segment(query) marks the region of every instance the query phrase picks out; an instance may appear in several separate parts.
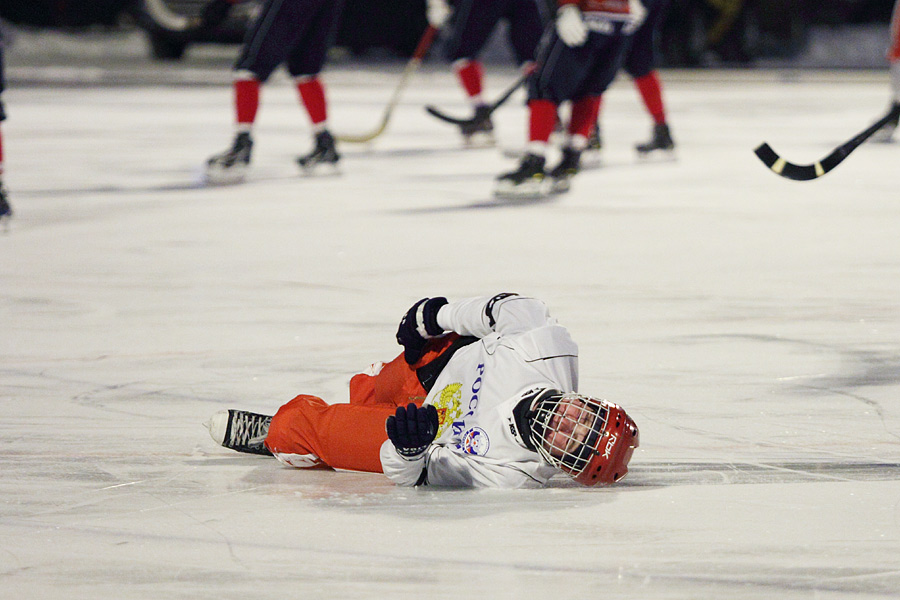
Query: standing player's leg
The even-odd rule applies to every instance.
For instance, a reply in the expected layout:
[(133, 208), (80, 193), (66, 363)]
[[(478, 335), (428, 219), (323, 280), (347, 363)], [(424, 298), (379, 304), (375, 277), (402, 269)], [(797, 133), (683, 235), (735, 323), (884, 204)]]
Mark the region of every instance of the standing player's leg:
[[(900, 111), (900, 74), (900, 0), (896, 0), (893, 10), (890, 26), (890, 32), (891, 36), (890, 45), (887, 55), (889, 66), (891, 98), (891, 110)], [(883, 127), (872, 139), (876, 141), (888, 142), (892, 140), (900, 119), (900, 112), (898, 117)]]
[(588, 71), (572, 98), (572, 109), (561, 160), (550, 172), (551, 188), (553, 192), (563, 192), (569, 190), (571, 179), (579, 172), (581, 155), (588, 145), (591, 129), (596, 126), (601, 96), (614, 79), (622, 62), (622, 58), (629, 41), (629, 36), (622, 27), (611, 34), (591, 32), (585, 45), (590, 49), (591, 55)]
[(571, 112), (567, 132), (567, 140), (562, 149), (562, 156), (560, 161), (550, 172), (551, 190), (558, 193), (567, 191), (570, 187), (570, 181), (579, 171), (581, 167), (581, 155), (588, 147), (592, 131), (596, 129), (597, 120), (600, 104), (601, 95), (586, 95), (572, 101)]
[(301, 0), (267, 0), (256, 19), (248, 30), (239, 55), (233, 68), (234, 77), (232, 86), (235, 118), (235, 137), (231, 148), (208, 159), (206, 171), (207, 179), (212, 183), (236, 183), (244, 180), (250, 161), (253, 144), (252, 133), (260, 102), (261, 87), (275, 70), (286, 58), (291, 49), (303, 34), (305, 21), (309, 11), (308, 3)]
[[(3, 146), (2, 129), (0, 129), (0, 223), (9, 219), (12, 215), (12, 210), (9, 204), (7, 194), (3, 184)], [(2, 96), (5, 85), (3, 66), (3, 45), (2, 32), (0, 32), (0, 124), (4, 121), (6, 117)]]
[(343, 4), (342, 0), (318, 0), (311, 3), (315, 10), (307, 19), (309, 25), (306, 29), (305, 34), (292, 49), (287, 59), (288, 70), (294, 79), (301, 102), (305, 108), (311, 122), (314, 136), (314, 150), (297, 158), (298, 165), (307, 173), (313, 172), (316, 166), (322, 164), (335, 167), (340, 159), (334, 136), (329, 131), (327, 119), (328, 115), (325, 89), (319, 75), (325, 63), (328, 50), (333, 43), (341, 15)]
[(632, 78), (646, 109), (653, 121), (652, 137), (648, 142), (637, 145), (636, 150), (640, 155), (645, 156), (656, 151), (668, 152), (674, 149), (674, 143), (667, 121), (661, 81), (656, 66), (656, 40), (669, 0), (659, 0), (649, 5), (647, 17), (635, 33), (626, 52), (624, 68)]
[(452, 19), (452, 33), (445, 46), (446, 57), (451, 62), (453, 70), (474, 112), (473, 118), (470, 122), (460, 126), (465, 144), (486, 145), (494, 143), (493, 126), (488, 105), (484, 98), (484, 67), (478, 56), (486, 44), (502, 15), (502, 2), (498, 0), (461, 0), (457, 3)]
[(572, 47), (565, 44), (554, 29), (549, 36), (543, 59), (528, 80), (528, 140), (524, 154), (517, 169), (500, 175), (496, 181), (494, 194), (499, 197), (524, 197), (541, 196), (550, 191), (545, 169), (550, 137), (556, 127), (558, 107), (562, 103), (574, 97), (589, 74), (593, 60), (594, 51), (590, 35), (587, 42), (580, 46)]

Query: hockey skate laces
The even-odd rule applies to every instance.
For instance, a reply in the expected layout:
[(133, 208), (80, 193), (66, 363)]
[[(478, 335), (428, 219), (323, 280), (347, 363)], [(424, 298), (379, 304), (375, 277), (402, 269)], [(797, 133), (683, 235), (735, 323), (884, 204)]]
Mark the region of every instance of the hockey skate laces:
[(556, 395), (538, 400), (533, 408), (532, 426), (538, 452), (549, 464), (574, 476), (583, 472), (593, 454), (598, 454), (597, 443), (606, 426), (608, 418), (608, 409), (601, 401), (578, 394), (571, 393), (562, 395)]

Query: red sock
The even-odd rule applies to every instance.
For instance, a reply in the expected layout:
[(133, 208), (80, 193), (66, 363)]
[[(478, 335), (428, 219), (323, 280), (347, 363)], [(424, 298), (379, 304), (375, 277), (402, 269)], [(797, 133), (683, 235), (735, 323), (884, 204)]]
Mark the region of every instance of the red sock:
[(253, 77), (248, 79), (236, 79), (233, 84), (236, 114), (236, 120), (239, 125), (251, 125), (255, 120), (257, 111), (259, 106), (260, 86), (260, 82)]
[(551, 134), (555, 128), (557, 107), (556, 103), (549, 100), (538, 100), (532, 100), (528, 103), (529, 113), (529, 141), (533, 141), (548, 142)]
[(596, 124), (600, 105), (600, 96), (588, 96), (578, 99), (572, 103), (571, 113), (568, 131), (571, 135), (581, 135), (588, 138)]
[(666, 123), (665, 112), (663, 104), (660, 80), (656, 71), (652, 71), (648, 74), (633, 81), (638, 89), (648, 111), (657, 124)]
[(482, 64), (478, 61), (470, 60), (464, 60), (456, 70), (459, 79), (468, 96), (473, 97), (479, 96), (482, 92), (483, 70)]
[(310, 78), (302, 78), (297, 81), (297, 87), (303, 103), (309, 115), (311, 121), (314, 125), (324, 122), (327, 118), (327, 109), (324, 88), (320, 80), (316, 77)]

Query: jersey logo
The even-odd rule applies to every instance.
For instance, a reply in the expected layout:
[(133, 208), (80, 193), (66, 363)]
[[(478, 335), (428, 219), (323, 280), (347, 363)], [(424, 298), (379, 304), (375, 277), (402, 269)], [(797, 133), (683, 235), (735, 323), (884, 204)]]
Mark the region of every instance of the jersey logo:
[(485, 456), (489, 450), (490, 442), (487, 433), (479, 427), (475, 427), (466, 431), (463, 437), (461, 447), (465, 453), (480, 456)]
[(439, 438), (446, 428), (461, 416), (462, 412), (461, 407), (462, 394), (461, 393), (462, 383), (454, 383), (446, 385), (432, 402), (438, 411), (439, 421), (439, 429), (436, 437)]

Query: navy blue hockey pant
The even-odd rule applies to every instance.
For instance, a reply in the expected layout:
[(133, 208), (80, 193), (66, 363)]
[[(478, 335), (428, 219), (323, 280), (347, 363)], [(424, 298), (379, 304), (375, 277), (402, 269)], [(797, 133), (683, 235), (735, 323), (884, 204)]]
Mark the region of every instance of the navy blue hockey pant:
[(556, 104), (589, 96), (599, 96), (607, 89), (621, 67), (630, 36), (623, 33), (617, 24), (614, 33), (608, 34), (590, 31), (586, 42), (581, 46), (573, 48), (568, 46), (559, 39), (554, 30), (549, 41), (545, 59), (538, 63), (537, 69), (528, 82), (528, 100), (542, 99), (552, 101)]
[(518, 64), (533, 61), (544, 28), (545, 14), (543, 2), (539, 3), (535, 0), (459, 0), (451, 22), (452, 34), (445, 47), (446, 57), (450, 62), (462, 59), (474, 60), (485, 46), (498, 22), (504, 18), (508, 21), (508, 38)]
[(4, 108), (2, 101), (2, 93), (5, 87), (5, 80), (3, 66), (4, 62), (3, 55), (3, 45), (2, 32), (0, 32), (0, 121), (5, 120), (6, 116)]
[(623, 68), (632, 78), (637, 79), (649, 74), (656, 67), (655, 38), (670, 0), (658, 0), (653, 3), (645, 2), (648, 12), (644, 21), (633, 36), (625, 56)]
[(233, 69), (251, 71), (257, 79), (264, 83), (280, 64), (285, 63), (288, 71), (292, 76), (315, 75), (320, 72), (335, 34), (343, 6), (343, 0), (266, 0), (264, 7), (248, 31), (240, 54)]

